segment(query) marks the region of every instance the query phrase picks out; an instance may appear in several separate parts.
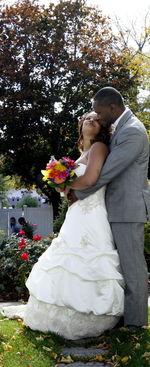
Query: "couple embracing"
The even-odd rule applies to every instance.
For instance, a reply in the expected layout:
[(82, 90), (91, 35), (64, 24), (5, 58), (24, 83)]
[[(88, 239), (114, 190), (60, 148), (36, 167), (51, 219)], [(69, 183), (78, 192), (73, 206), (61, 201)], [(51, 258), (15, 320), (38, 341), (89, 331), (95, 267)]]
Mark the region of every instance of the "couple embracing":
[[(115, 327), (122, 315), (124, 319), (124, 326), (130, 329), (134, 329), (147, 325), (148, 319), (147, 313), (148, 285), (147, 267), (144, 256), (144, 224), (150, 214), (150, 196), (147, 177), (149, 153), (149, 146), (147, 134), (144, 126), (124, 104), (121, 94), (115, 88), (107, 87), (98, 91), (94, 98), (93, 107), (94, 111), (84, 115), (79, 122), (79, 147), (81, 154), (77, 161), (76, 176), (69, 188), (66, 188), (66, 193), (71, 201), (70, 188), (78, 199), (69, 206), (66, 217), (59, 234), (33, 267), (26, 284), (29, 290), (30, 295), (27, 305), (22, 308), (23, 317), (25, 322), (31, 329), (45, 332), (52, 331), (72, 340), (84, 337), (98, 336), (104, 331)], [(3, 314), (13, 315), (15, 310), (3, 310)], [(114, 129), (110, 136), (110, 128), (113, 123)]]

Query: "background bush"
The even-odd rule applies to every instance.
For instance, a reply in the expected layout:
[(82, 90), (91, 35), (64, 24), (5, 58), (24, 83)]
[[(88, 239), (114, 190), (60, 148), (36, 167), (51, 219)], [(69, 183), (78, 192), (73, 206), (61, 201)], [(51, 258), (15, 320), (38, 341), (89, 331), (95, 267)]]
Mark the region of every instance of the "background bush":
[[(22, 299), (26, 300), (28, 297), (28, 291), (25, 285), (26, 280), (33, 266), (37, 261), (40, 256), (47, 248), (51, 244), (52, 238), (49, 237), (45, 238), (41, 238), (40, 240), (36, 241), (25, 238), (26, 244), (23, 250), (17, 245), (21, 241), (21, 237), (17, 237), (13, 235), (11, 237), (3, 240), (0, 245), (0, 292), (2, 299), (9, 299), (14, 300)], [(24, 253), (26, 253), (28, 257), (28, 260), (22, 260), (21, 255)]]
[(54, 233), (58, 233), (59, 232), (62, 225), (65, 219), (66, 213), (68, 208), (68, 204), (66, 199), (62, 198), (61, 197), (61, 201), (58, 208), (58, 214), (55, 220), (54, 219), (53, 227)]
[(28, 207), (37, 207), (39, 206), (37, 198), (35, 198), (29, 195), (26, 196), (19, 201), (16, 206), (18, 208), (23, 208), (24, 204), (25, 205)]

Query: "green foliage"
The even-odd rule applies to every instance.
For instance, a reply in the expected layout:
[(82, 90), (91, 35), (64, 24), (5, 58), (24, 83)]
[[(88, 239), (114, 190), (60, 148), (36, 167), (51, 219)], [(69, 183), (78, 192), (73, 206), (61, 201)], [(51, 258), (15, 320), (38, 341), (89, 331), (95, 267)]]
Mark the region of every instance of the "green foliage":
[[(11, 237), (3, 240), (0, 245), (0, 290), (1, 296), (4, 295), (5, 299), (9, 298), (14, 299), (18, 299), (22, 298), (26, 299), (28, 296), (28, 292), (25, 286), (25, 282), (31, 270), (34, 263), (36, 263), (39, 257), (47, 248), (50, 244), (52, 239), (50, 238), (41, 239), (37, 241), (25, 239), (25, 244), (22, 248), (17, 245), (21, 240), (21, 238), (12, 235)], [(21, 256), (24, 252), (28, 255), (28, 259), (23, 261)]]
[(0, 174), (0, 200), (3, 200), (5, 198), (6, 192), (7, 191), (10, 189), (10, 176), (5, 176), (2, 174)]
[(2, 242), (3, 243), (4, 240), (6, 236), (4, 231), (2, 230), (0, 230), (0, 247)]
[(54, 233), (58, 233), (65, 219), (66, 212), (68, 208), (68, 206), (67, 201), (63, 198), (62, 198), (58, 208), (58, 213), (54, 221), (53, 226)]
[(24, 197), (17, 203), (16, 208), (23, 208), (24, 204), (25, 205), (28, 207), (38, 207), (39, 205), (38, 206), (38, 202), (37, 198), (35, 198), (29, 195), (28, 195)]
[(60, 348), (59, 342), (57, 341), (58, 337), (49, 333), (45, 334), (41, 332), (35, 331), (33, 332), (30, 328), (26, 328), (21, 320), (9, 320), (3, 319), (0, 315), (0, 325), (1, 323), (0, 332), (0, 349), (1, 363), (1, 367), (52, 367), (56, 366), (56, 358)]

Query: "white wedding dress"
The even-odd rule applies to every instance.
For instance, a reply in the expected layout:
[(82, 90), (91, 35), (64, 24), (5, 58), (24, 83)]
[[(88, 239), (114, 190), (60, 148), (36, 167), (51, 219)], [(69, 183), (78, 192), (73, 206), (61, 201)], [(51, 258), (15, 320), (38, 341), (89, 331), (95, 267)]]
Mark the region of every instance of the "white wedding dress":
[[(31, 272), (26, 284), (29, 290), (30, 296), (27, 305), (8, 307), (2, 310), (3, 315), (10, 317), (20, 317), (24, 319), (25, 324), (34, 330), (39, 330), (45, 332), (51, 331), (73, 340), (85, 337), (97, 336), (106, 330), (114, 327), (123, 313), (124, 303), (124, 299), (123, 278), (120, 271), (119, 257), (117, 251), (114, 247), (111, 230), (107, 218), (107, 214), (105, 206), (105, 188), (102, 188), (92, 195), (81, 201), (77, 201), (68, 209), (65, 220), (62, 226), (58, 237), (53, 240), (51, 245), (42, 255), (34, 266)], [(83, 174), (86, 166), (80, 163), (76, 170), (77, 175)]]

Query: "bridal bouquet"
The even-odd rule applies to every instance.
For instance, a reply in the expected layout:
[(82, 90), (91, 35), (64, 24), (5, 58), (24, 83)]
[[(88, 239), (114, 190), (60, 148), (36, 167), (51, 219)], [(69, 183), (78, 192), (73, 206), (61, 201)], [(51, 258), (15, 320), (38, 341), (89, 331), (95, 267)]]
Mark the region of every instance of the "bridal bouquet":
[(51, 158), (49, 162), (46, 167), (46, 169), (41, 171), (42, 175), (44, 176), (42, 179), (47, 182), (52, 187), (60, 187), (62, 188), (71, 183), (72, 179), (76, 177), (75, 171), (74, 171), (77, 166), (74, 160), (69, 159), (71, 158), (64, 157), (58, 160), (56, 160), (54, 156), (51, 156)]

